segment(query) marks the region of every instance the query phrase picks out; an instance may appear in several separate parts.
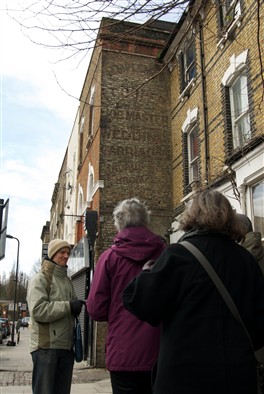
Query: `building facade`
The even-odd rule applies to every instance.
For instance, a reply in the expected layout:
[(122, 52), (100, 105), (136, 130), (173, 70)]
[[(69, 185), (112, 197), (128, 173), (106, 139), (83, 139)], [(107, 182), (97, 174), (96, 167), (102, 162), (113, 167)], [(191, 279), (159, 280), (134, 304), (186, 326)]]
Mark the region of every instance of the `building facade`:
[(176, 241), (181, 234), (177, 232), (178, 224), (177, 219), (184, 208), (184, 204), (190, 199), (195, 190), (205, 187), (216, 188), (227, 196), (236, 211), (247, 214), (252, 220), (255, 230), (264, 233), (263, 211), (264, 201), (264, 149), (263, 138), (264, 134), (263, 103), (263, 71), (260, 60), (263, 55), (263, 46), (260, 42), (260, 37), (264, 34), (262, 21), (263, 15), (263, 6), (252, 0), (241, 0), (229, 2), (217, 1), (210, 2), (194, 1), (179, 23), (178, 29), (172, 42), (163, 59), (168, 65), (171, 77), (171, 114), (172, 136), (173, 198), (174, 220), (172, 224), (171, 241)]
[[(137, 24), (120, 22), (103, 18), (97, 40), (80, 98), (78, 189), (78, 214), (88, 210), (98, 211), (98, 233), (95, 250), (95, 262), (101, 253), (111, 245), (115, 232), (112, 215), (114, 207), (120, 200), (136, 196), (146, 201), (152, 213), (152, 230), (165, 237), (170, 226), (172, 209), (171, 202), (171, 179), (170, 117), (169, 112), (170, 105), (168, 71), (161, 72), (162, 66), (157, 57), (164, 48), (173, 25), (169, 23), (156, 23), (139, 30)], [(105, 357), (105, 324), (94, 323), (94, 364), (103, 366)], [(157, 77), (144, 86), (145, 81), (157, 73)], [(136, 90), (141, 85), (140, 89)]]
[[(264, 15), (263, 4), (252, 0), (222, 1), (211, 1), (193, 0), (177, 23), (151, 21), (142, 26), (138, 24), (103, 18), (80, 96), (80, 105), (58, 179), (53, 192), (50, 225), (50, 237), (65, 237), (74, 247), (71, 262), (72, 275), (79, 297), (86, 297), (92, 280), (94, 266), (100, 254), (110, 246), (115, 232), (112, 217), (113, 208), (120, 200), (135, 196), (145, 200), (152, 213), (151, 229), (174, 243), (179, 238), (178, 219), (195, 191), (205, 187), (215, 188), (225, 194), (237, 212), (247, 214), (251, 219), (255, 230), (264, 234), (264, 168), (263, 71), (262, 67), (263, 45), (260, 39), (264, 33), (261, 21)], [(83, 315), (82, 319), (85, 347), (85, 357), (90, 365), (104, 366), (106, 324), (93, 322)]]

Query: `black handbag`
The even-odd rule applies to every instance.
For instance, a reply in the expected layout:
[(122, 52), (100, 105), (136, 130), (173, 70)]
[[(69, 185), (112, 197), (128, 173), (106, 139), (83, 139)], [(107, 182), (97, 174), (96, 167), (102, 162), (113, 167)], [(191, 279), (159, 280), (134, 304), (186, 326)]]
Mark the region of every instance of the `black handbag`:
[(75, 360), (76, 362), (80, 362), (83, 361), (83, 348), (82, 339), (81, 326), (79, 321), (77, 317), (75, 318), (74, 337), (74, 350)]
[[(224, 285), (212, 266), (204, 255), (194, 245), (187, 241), (183, 241), (179, 243), (191, 252), (201, 264), (206, 271), (210, 277), (224, 300), (235, 318), (239, 321), (244, 329), (247, 336), (250, 342), (252, 350), (255, 356), (254, 348), (249, 334), (243, 322), (235, 304), (232, 298)], [(258, 389), (257, 394), (264, 394), (264, 365), (255, 357), (256, 361), (257, 376), (258, 382)]]

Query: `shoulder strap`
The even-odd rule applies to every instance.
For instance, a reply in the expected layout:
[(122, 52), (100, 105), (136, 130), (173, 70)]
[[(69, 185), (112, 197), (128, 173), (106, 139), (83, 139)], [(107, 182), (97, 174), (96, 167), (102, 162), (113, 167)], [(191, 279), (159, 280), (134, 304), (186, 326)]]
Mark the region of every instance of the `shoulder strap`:
[(208, 274), (218, 290), (225, 302), (236, 319), (240, 322), (243, 327), (248, 338), (251, 344), (252, 349), (254, 349), (250, 336), (243, 322), (235, 304), (232, 298), (223, 283), (214, 269), (205, 256), (201, 253), (199, 249), (189, 242), (187, 241), (183, 241), (179, 243), (191, 252), (201, 264)]

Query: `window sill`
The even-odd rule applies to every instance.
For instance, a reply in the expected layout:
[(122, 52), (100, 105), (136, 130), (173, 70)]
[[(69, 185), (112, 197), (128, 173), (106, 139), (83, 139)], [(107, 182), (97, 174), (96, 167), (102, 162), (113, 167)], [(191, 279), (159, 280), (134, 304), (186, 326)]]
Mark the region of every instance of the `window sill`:
[(88, 138), (86, 146), (87, 151), (90, 146), (93, 140), (93, 135), (90, 135)]
[(195, 78), (192, 78), (191, 80), (182, 92), (180, 96), (179, 95), (179, 100), (184, 101), (184, 98), (189, 95), (189, 93), (191, 89), (191, 88), (195, 86)]
[(236, 18), (234, 20), (223, 35), (221, 39), (218, 41), (217, 46), (218, 48), (223, 49), (226, 42), (230, 36), (233, 31), (237, 28), (241, 26), (242, 16), (241, 14)]

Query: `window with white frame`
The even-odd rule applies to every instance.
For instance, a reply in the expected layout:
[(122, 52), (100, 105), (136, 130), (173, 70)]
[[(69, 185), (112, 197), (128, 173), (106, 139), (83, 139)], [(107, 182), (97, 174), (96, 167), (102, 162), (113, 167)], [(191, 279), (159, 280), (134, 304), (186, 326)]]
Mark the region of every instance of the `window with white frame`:
[(198, 119), (198, 109), (197, 107), (192, 110), (189, 109), (187, 112), (187, 116), (183, 125), (182, 128), (183, 133), (187, 136), (187, 156), (186, 160), (188, 163), (188, 178), (187, 183), (190, 184), (198, 179), (198, 165), (199, 155), (198, 132), (198, 127), (197, 123)]
[(85, 120), (85, 116), (82, 116), (80, 122), (79, 128), (79, 132), (80, 134), (83, 133), (84, 124)]
[(195, 42), (194, 38), (191, 39), (186, 41), (180, 55), (180, 63), (181, 85), (181, 91), (183, 91), (194, 79), (196, 75), (196, 61)]
[(93, 166), (89, 163), (88, 179), (87, 186), (87, 202), (91, 202), (93, 198), (94, 179), (94, 171)]
[(95, 90), (95, 86), (93, 85), (90, 92), (89, 107), (89, 129), (88, 134), (89, 136), (93, 135), (94, 129), (94, 102)]
[(241, 14), (241, 8), (240, 1), (238, 0), (220, 0), (219, 8), (221, 25), (222, 28), (228, 27), (234, 20), (238, 19)]
[(189, 172), (189, 183), (191, 183), (194, 181), (198, 179), (198, 128), (196, 124), (189, 130), (188, 135), (188, 152)]
[(78, 197), (77, 208), (77, 215), (82, 215), (83, 211), (83, 190), (81, 186), (79, 185)]
[(233, 149), (242, 148), (251, 137), (251, 132), (249, 110), (248, 80), (246, 73), (247, 59), (247, 50), (237, 57), (234, 54), (230, 59), (230, 65), (226, 71), (222, 80), (223, 85), (228, 88), (229, 94), (229, 104), (225, 104), (230, 106)]
[(244, 73), (236, 79), (230, 87), (230, 100), (231, 114), (233, 134), (233, 140), (234, 150), (238, 147), (243, 147), (247, 141), (251, 138), (251, 132), (249, 114), (248, 92), (247, 81), (247, 77)]

